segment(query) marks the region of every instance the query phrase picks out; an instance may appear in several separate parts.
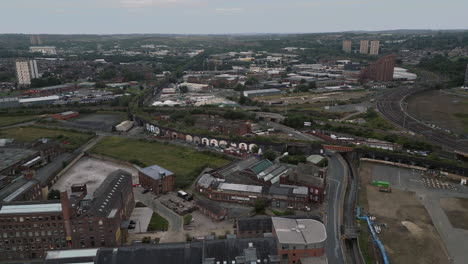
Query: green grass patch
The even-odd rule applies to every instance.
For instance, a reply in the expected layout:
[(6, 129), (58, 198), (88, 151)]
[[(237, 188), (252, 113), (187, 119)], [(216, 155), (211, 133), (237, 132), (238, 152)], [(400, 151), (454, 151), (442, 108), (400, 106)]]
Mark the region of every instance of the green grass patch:
[(147, 231), (151, 232), (152, 231), (167, 231), (168, 229), (169, 224), (167, 220), (158, 214), (154, 212), (152, 215)]
[(188, 214), (183, 217), (184, 225), (187, 225), (191, 223), (189, 222), (191, 222), (193, 218), (191, 214)]
[(10, 115), (6, 116), (0, 116), (0, 127), (8, 126), (21, 123), (27, 122), (36, 119), (36, 116), (32, 116), (28, 115), (24, 116), (13, 116)]
[(189, 186), (198, 175), (205, 167), (216, 168), (223, 166), (232, 161), (225, 156), (206, 151), (202, 152), (189, 148), (170, 144), (144, 140), (139, 140), (116, 137), (107, 137), (98, 143), (91, 151), (91, 152), (112, 157), (134, 163), (138, 160), (139, 165), (144, 166), (158, 165), (176, 173), (176, 185), (181, 188)]
[(376, 263), (376, 260), (375, 255), (373, 249), (373, 241), (371, 236), (370, 231), (368, 228), (366, 221), (362, 220), (358, 220), (359, 225), (360, 227), (360, 231), (358, 239), (359, 241), (359, 246), (362, 253), (362, 255), (366, 264), (371, 264)]
[(93, 137), (94, 135), (91, 134), (78, 132), (69, 130), (55, 129), (44, 128), (31, 126), (25, 127), (19, 127), (11, 128), (0, 130), (0, 137), (7, 138), (12, 138), (19, 141), (24, 142), (32, 142), (39, 139), (44, 138), (56, 139), (61, 142), (62, 146), (67, 149), (72, 150), (77, 148), (85, 143)]
[(286, 216), (295, 215), (295, 214), (294, 210), (288, 209), (284, 211), (279, 211), (272, 209), (272, 213), (276, 216)]

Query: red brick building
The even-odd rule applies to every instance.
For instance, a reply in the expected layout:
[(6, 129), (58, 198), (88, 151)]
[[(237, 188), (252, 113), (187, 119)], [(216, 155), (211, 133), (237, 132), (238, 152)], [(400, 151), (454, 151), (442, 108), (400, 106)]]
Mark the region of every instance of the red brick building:
[(73, 186), (73, 195), (69, 197), (66, 192), (61, 192), (60, 201), (41, 201), (13, 202), (1, 205), (0, 210), (0, 261), (20, 261), (43, 258), (46, 251), (61, 249), (107, 247), (115, 247), (123, 244), (127, 238), (127, 231), (125, 227), (134, 208), (134, 200), (132, 186), (132, 178), (131, 174), (122, 170), (117, 170), (109, 175), (106, 179), (93, 194), (88, 194), (84, 186)]
[(325, 255), (325, 246), (327, 235), (324, 224), (316, 220), (310, 219), (292, 219), (276, 217), (272, 217), (273, 227), (273, 234), (277, 241), (278, 254), (280, 257), (280, 264), (298, 264), (305, 259), (320, 257)]
[(395, 63), (395, 55), (388, 55), (383, 57), (376, 61), (369, 64), (369, 66), (362, 70), (361, 75), (361, 79), (379, 82), (390, 82), (393, 80), (393, 76)]
[(205, 199), (197, 199), (195, 203), (196, 207), (204, 214), (208, 216), (212, 219), (219, 222), (225, 219), (227, 215), (227, 209), (219, 205), (219, 203)]
[(79, 113), (75, 111), (67, 111), (65, 112), (59, 113), (52, 115), (53, 118), (57, 120), (66, 120), (75, 117), (79, 116)]
[(139, 170), (139, 182), (142, 187), (146, 189), (151, 189), (152, 192), (157, 195), (162, 194), (173, 191), (175, 187), (175, 177), (174, 173), (154, 164), (153, 166), (147, 167)]

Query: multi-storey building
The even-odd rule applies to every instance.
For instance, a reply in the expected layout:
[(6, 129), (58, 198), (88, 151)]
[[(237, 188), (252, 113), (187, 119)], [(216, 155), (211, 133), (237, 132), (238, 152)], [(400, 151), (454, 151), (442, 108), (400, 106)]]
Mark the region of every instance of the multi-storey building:
[(368, 54), (369, 50), (369, 41), (367, 40), (361, 40), (360, 43), (360, 53), (363, 54)]
[(278, 254), (280, 257), (280, 264), (291, 264), (302, 263), (306, 259), (320, 257), (325, 255), (325, 244), (327, 237), (326, 230), (324, 224), (316, 220), (310, 219), (291, 219), (276, 217), (272, 217), (273, 227), (273, 234), (277, 241)]
[(388, 55), (383, 57), (376, 61), (369, 64), (369, 66), (362, 70), (360, 78), (362, 80), (368, 80), (378, 82), (389, 82), (393, 80), (395, 61), (395, 55)]
[(38, 78), (39, 76), (36, 60), (17, 60), (15, 64), (16, 68), (16, 73), (19, 87), (26, 87), (30, 85), (31, 85), (31, 79)]
[(217, 179), (207, 173), (201, 177), (197, 183), (197, 191), (201, 194), (212, 200), (224, 202), (245, 204), (250, 205), (254, 205), (257, 200), (264, 200), (270, 203), (273, 208), (292, 208), (300, 210), (304, 210), (308, 208), (309, 201), (308, 194), (308, 188), (301, 186), (280, 185), (274, 186), (266, 186), (247, 184), (242, 184), (227, 182), (223, 180)]
[(379, 53), (380, 44), (379, 40), (374, 40), (370, 42), (370, 50), (369, 54), (372, 55), (378, 55)]
[(343, 40), (342, 47), (343, 51), (347, 53), (350, 53), (352, 50), (352, 41), (350, 40)]
[(31, 46), (30, 48), (30, 52), (33, 53), (41, 53), (44, 55), (55, 55), (57, 54), (55, 46)]
[(47, 250), (102, 247), (113, 247), (121, 245), (127, 238), (126, 226), (134, 206), (134, 200), (132, 186), (132, 178), (131, 174), (122, 170), (117, 170), (109, 175), (93, 194), (88, 194), (85, 186), (73, 186), (70, 197), (66, 191), (60, 193), (60, 201), (34, 201), (5, 203), (0, 208), (0, 261), (9, 260), (21, 260), (43, 258)]
[(175, 186), (175, 177), (174, 173), (154, 164), (153, 166), (147, 167), (139, 170), (139, 182), (142, 187), (146, 189), (150, 189), (153, 193), (157, 195), (166, 193), (174, 190)]

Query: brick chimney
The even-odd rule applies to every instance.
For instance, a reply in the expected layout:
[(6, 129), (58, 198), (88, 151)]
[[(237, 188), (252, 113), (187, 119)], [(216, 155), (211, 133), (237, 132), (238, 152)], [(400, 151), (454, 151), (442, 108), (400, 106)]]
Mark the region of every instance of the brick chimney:
[(34, 178), (35, 174), (35, 171), (33, 170), (27, 170), (22, 172), (24, 178), (29, 180)]
[(72, 230), (70, 218), (72, 213), (72, 208), (66, 191), (61, 191), (60, 194), (60, 199), (62, 207), (63, 218), (65, 230), (66, 238), (67, 242), (71, 245), (72, 235)]

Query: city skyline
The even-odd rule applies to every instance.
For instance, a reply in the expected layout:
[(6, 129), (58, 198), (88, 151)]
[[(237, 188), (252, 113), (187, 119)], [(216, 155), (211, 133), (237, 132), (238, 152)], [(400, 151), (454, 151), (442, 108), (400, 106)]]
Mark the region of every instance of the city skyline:
[[(468, 9), (468, 3), (457, 0), (442, 3), (434, 0), (426, 1), (392, 1), (382, 0), (378, 1), (356, 0), (310, 1), (285, 1), (273, 0), (267, 2), (259, 0), (254, 1), (196, 0), (72, 0), (68, 1), (50, 0), (35, 1), (31, 0), (20, 0), (0, 3), (0, 33), (51, 34), (124, 34), (128, 33), (219, 34), (250, 33), (307, 33), (338, 32), (358, 30), (369, 31), (407, 29), (467, 29), (463, 11)], [(16, 19), (21, 14), (22, 20)]]

